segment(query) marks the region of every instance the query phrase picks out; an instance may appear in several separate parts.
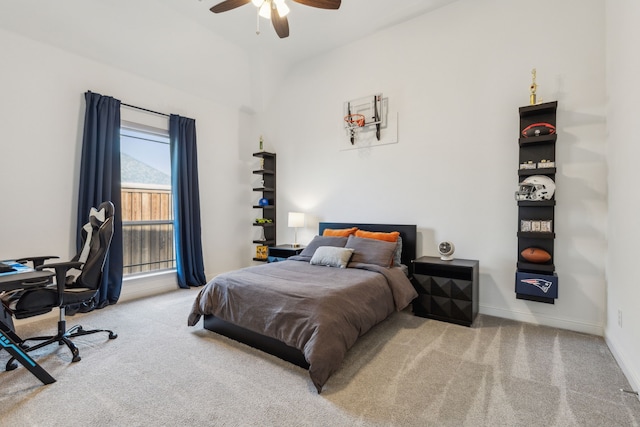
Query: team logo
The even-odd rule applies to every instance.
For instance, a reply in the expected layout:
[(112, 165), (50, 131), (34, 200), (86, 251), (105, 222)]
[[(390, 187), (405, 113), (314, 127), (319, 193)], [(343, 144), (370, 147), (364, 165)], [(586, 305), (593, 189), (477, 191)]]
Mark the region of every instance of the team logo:
[(532, 278), (530, 279), (521, 279), (521, 282), (523, 282), (537, 287), (545, 293), (547, 293), (553, 284), (552, 282), (546, 280), (540, 279)]

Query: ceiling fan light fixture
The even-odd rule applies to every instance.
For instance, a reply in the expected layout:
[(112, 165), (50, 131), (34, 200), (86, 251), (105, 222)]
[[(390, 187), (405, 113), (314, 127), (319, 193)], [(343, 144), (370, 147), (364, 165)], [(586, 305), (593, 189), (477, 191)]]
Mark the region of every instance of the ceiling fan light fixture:
[(273, 0), (275, 3), (277, 10), (278, 13), (281, 18), (283, 18), (289, 14), (290, 10), (290, 9), (283, 0)]
[(258, 7), (259, 8), (261, 7), (265, 0), (251, 0), (254, 6)]
[(262, 5), (259, 10), (259, 15), (264, 18), (267, 19), (271, 19), (271, 2), (269, 1), (265, 1)]

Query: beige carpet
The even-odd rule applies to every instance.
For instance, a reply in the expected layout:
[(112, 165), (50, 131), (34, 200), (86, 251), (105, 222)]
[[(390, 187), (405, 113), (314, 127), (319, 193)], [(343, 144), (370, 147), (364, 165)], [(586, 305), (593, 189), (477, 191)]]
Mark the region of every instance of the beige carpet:
[[(405, 312), (395, 314), (360, 339), (348, 354), (341, 369), (330, 378), (322, 394), (318, 395), (305, 370), (207, 331), (200, 324), (193, 329), (186, 326), (187, 315), (197, 290), (182, 290), (155, 297), (120, 304), (88, 314), (69, 317), (69, 325), (79, 321), (86, 327), (109, 327), (116, 330), (120, 338), (109, 342), (103, 334), (76, 339), (83, 360), (72, 365), (67, 347), (50, 346), (35, 353), (39, 361), (58, 381), (44, 387), (22, 367), (10, 372), (0, 371), (0, 426), (467, 426), (640, 426), (640, 401), (635, 397), (621, 392), (628, 384), (602, 338), (480, 315), (473, 329), (412, 316)], [(25, 336), (53, 331), (55, 319), (22, 326), (17, 332)], [(0, 363), (5, 364), (9, 354), (0, 351)]]

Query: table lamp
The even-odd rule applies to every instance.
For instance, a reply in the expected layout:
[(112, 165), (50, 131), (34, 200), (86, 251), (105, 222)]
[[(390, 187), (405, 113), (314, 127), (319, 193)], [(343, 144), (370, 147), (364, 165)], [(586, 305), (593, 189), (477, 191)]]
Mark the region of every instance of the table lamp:
[(294, 227), (294, 242), (291, 247), (297, 247), (301, 246), (297, 243), (297, 227), (304, 227), (305, 218), (304, 213), (294, 212), (289, 212), (288, 217), (288, 227)]

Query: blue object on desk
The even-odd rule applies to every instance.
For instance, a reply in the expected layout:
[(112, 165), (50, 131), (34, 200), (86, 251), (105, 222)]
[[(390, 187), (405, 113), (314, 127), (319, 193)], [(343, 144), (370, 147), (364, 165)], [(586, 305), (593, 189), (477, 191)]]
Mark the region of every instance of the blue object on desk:
[(34, 269), (26, 265), (19, 263), (15, 261), (10, 261), (6, 260), (4, 261), (0, 261), (0, 276), (4, 276), (14, 274), (27, 272), (34, 271)]

